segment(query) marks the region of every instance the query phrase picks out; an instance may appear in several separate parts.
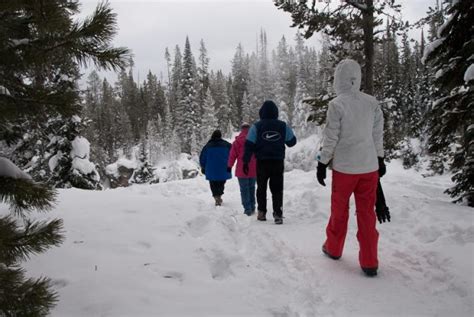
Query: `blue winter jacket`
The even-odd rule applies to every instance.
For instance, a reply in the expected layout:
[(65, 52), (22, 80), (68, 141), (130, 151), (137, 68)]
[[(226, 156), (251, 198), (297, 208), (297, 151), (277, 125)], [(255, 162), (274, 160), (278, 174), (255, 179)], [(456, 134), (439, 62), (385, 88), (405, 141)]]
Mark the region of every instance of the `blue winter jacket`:
[(232, 177), (231, 173), (227, 172), (227, 165), (229, 154), (231, 147), (230, 143), (222, 139), (211, 139), (204, 147), (201, 152), (200, 157), (200, 164), (202, 169), (203, 167), (205, 171), (206, 179), (212, 181), (221, 181), (229, 179)]
[(258, 160), (284, 160), (285, 156), (285, 145), (291, 147), (295, 145), (297, 141), (292, 129), (284, 122), (278, 119), (278, 109), (273, 101), (267, 100), (263, 104), (259, 112), (260, 120), (257, 122), (250, 128), (245, 145), (244, 162), (249, 162), (253, 152)]

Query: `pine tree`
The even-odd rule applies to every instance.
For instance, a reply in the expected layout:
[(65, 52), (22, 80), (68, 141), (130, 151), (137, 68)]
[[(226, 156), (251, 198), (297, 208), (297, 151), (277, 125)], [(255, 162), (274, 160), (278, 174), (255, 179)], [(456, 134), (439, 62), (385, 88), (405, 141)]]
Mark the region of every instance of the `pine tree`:
[(130, 67), (128, 73), (124, 70), (121, 71), (119, 75), (119, 82), (118, 80), (120, 95), (119, 93), (120, 100), (122, 107), (126, 112), (128, 116), (130, 122), (132, 134), (132, 143), (137, 144), (143, 134), (142, 132), (143, 126), (142, 113), (136, 107), (143, 108), (143, 102), (140, 91), (137, 85), (134, 80), (133, 73), (133, 60), (130, 58), (129, 63)]
[(259, 51), (257, 52), (258, 60), (258, 65), (257, 80), (256, 82), (258, 86), (259, 96), (261, 100), (274, 99), (274, 93), (272, 83), (273, 83), (271, 71), (270, 66), (270, 62), (268, 57), (267, 38), (266, 32), (263, 30), (261, 30), (259, 39), (260, 43)]
[(198, 129), (197, 120), (199, 105), (199, 95), (197, 89), (196, 90), (197, 84), (196, 64), (192, 53), (189, 38), (186, 37), (185, 47), (184, 51), (182, 67), (181, 83), (180, 88), (181, 96), (179, 103), (182, 117), (181, 119), (182, 123), (177, 131), (182, 141), (182, 151), (186, 153), (191, 153), (191, 146), (190, 142), (192, 134), (196, 135)]
[(291, 105), (293, 102), (293, 97), (291, 77), (291, 72), (290, 68), (291, 66), (287, 43), (285, 37), (283, 36), (279, 43), (273, 58), (273, 63), (275, 71), (275, 88), (276, 94), (275, 99), (279, 106), (279, 119), (289, 122)]
[[(52, 0), (40, 2), (1, 2), (0, 9), (2, 16), (0, 20), (0, 88), (0, 134), (2, 138), (8, 137), (7, 143), (12, 144), (20, 134), (11, 135), (12, 128), (19, 122), (22, 127), (30, 123), (40, 126), (45, 119), (59, 117), (72, 118), (80, 112), (77, 83), (79, 65), (91, 61), (100, 67), (116, 69), (125, 66), (128, 50), (123, 48), (112, 48), (110, 44), (115, 33), (115, 16), (108, 5), (104, 3), (99, 5), (93, 15), (82, 22), (73, 22), (73, 14), (78, 13), (79, 1)], [(28, 213), (34, 210), (44, 211), (50, 209), (53, 205), (56, 193), (51, 189), (27, 179), (16, 179), (0, 175), (0, 200), (10, 205), (11, 215), (0, 217), (0, 315), (9, 316), (47, 316), (57, 300), (57, 295), (52, 291), (50, 279), (44, 278), (36, 279), (25, 278), (25, 272), (20, 266), (21, 262), (28, 259), (30, 255), (44, 252), (50, 247), (59, 245), (62, 240), (62, 221), (58, 219), (49, 221), (33, 221), (27, 218)]]
[(444, 154), (450, 158), (450, 167), (454, 173), (453, 180), (456, 186), (446, 191), (458, 201), (464, 200), (469, 206), (474, 206), (474, 157), (473, 138), (474, 134), (473, 121), (474, 115), (472, 106), (474, 102), (474, 76), (469, 76), (468, 68), (473, 69), (472, 54), (474, 50), (474, 42), (471, 37), (474, 32), (474, 3), (469, 0), (452, 1), (447, 7), (448, 19), (439, 29), (437, 38), (425, 51), (425, 59), (431, 66), (436, 74), (435, 84), (438, 88), (437, 99), (433, 104), (430, 114), (430, 127), (429, 150), (432, 154)]
[[(170, 110), (172, 117), (173, 128), (176, 132), (179, 138), (180, 132), (182, 129), (182, 118), (184, 110), (181, 107), (179, 102), (181, 98), (182, 94), (181, 89), (181, 82), (183, 70), (182, 61), (183, 58), (181, 53), (180, 46), (176, 45), (174, 54), (174, 58), (171, 77), (171, 81), (169, 97), (168, 101)], [(181, 139), (179, 142), (181, 143)]]
[(197, 75), (199, 82), (198, 90), (199, 92), (199, 101), (200, 109), (199, 113), (202, 113), (202, 107), (206, 98), (207, 91), (209, 87), (210, 83), (208, 68), (209, 68), (209, 58), (207, 54), (207, 49), (205, 45), (204, 40), (201, 39), (200, 45), (199, 64), (197, 70)]
[(226, 80), (221, 70), (217, 71), (216, 79), (214, 85), (214, 92), (213, 97), (215, 101), (216, 116), (218, 120), (220, 131), (226, 131), (229, 120), (232, 120), (231, 113), (231, 106), (228, 95), (227, 90), (227, 85)]
[(376, 56), (379, 60), (375, 60), (376, 72), (375, 78), (377, 83), (374, 88), (374, 94), (380, 100), (380, 104), (384, 115), (384, 149), (386, 157), (391, 158), (395, 156), (399, 143), (403, 138), (405, 132), (402, 125), (404, 119), (402, 108), (403, 103), (402, 98), (400, 59), (398, 43), (396, 36), (396, 28), (390, 20), (387, 21), (384, 35), (378, 48)]
[(237, 111), (237, 121), (240, 122), (250, 119), (249, 118), (245, 119), (243, 117), (243, 95), (247, 92), (249, 79), (249, 58), (245, 54), (243, 47), (241, 43), (238, 45), (232, 61), (233, 92), (235, 104)]
[(212, 97), (210, 89), (208, 88), (205, 99), (203, 107), (202, 125), (200, 139), (202, 144), (206, 142), (206, 141), (210, 139), (212, 132), (216, 129), (218, 125), (218, 121), (216, 115), (215, 107), (215, 103)]
[(265, 101), (261, 95), (259, 90), (258, 77), (258, 59), (257, 55), (254, 51), (249, 58), (249, 80), (247, 85), (248, 89), (247, 94), (248, 92), (248, 99), (251, 106), (250, 117), (250, 123), (257, 121), (259, 118), (258, 112), (260, 107), (263, 103)]
[(304, 37), (309, 38), (316, 32), (321, 32), (329, 36), (331, 40), (333, 52), (343, 52), (345, 56), (349, 56), (361, 62), (359, 56), (363, 58), (363, 79), (362, 86), (364, 91), (373, 95), (373, 72), (375, 49), (374, 45), (378, 32), (377, 28), (382, 22), (379, 16), (385, 14), (390, 10), (399, 11), (400, 7), (394, 0), (388, 1), (364, 0), (346, 0), (335, 6), (330, 6), (322, 1), (296, 1), (274, 0), (275, 5), (279, 8), (291, 14), (293, 21), (293, 26), (304, 29)]
[(243, 96), (242, 103), (242, 122), (245, 122), (250, 124), (252, 121), (252, 110), (251, 108), (252, 106), (250, 102), (246, 92), (245, 91)]
[(131, 178), (131, 183), (142, 184), (150, 182), (154, 177), (153, 173), (154, 169), (148, 160), (148, 154), (146, 148), (146, 144), (147, 142), (145, 137), (145, 141), (141, 142), (139, 158), (137, 166)]

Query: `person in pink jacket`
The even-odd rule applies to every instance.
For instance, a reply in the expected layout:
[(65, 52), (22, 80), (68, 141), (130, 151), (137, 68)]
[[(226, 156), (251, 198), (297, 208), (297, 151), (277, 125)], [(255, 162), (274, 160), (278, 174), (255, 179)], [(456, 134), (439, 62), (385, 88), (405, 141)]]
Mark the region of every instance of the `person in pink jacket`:
[(248, 173), (245, 173), (243, 159), (246, 139), (250, 126), (249, 124), (245, 123), (241, 125), (241, 133), (236, 138), (232, 145), (229, 156), (228, 163), (228, 172), (230, 172), (236, 160), (237, 163), (235, 175), (238, 179), (240, 188), (241, 198), (242, 204), (244, 208), (244, 213), (249, 216), (253, 215), (255, 212), (255, 195), (256, 173), (256, 160), (253, 154), (248, 165)]

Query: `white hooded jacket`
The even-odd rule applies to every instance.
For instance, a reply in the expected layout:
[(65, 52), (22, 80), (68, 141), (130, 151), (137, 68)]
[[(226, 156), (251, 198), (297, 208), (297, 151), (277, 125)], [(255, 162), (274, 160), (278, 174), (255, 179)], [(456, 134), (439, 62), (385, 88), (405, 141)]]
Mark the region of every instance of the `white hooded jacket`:
[(319, 161), (324, 164), (328, 164), (332, 159), (332, 169), (347, 174), (360, 174), (378, 171), (378, 157), (384, 157), (383, 140), (383, 115), (378, 102), (373, 96), (360, 92), (361, 74), (360, 66), (355, 60), (345, 59), (337, 65), (334, 78), (334, 86), (337, 97), (330, 102), (328, 107), (326, 123), (323, 134), (323, 144)]

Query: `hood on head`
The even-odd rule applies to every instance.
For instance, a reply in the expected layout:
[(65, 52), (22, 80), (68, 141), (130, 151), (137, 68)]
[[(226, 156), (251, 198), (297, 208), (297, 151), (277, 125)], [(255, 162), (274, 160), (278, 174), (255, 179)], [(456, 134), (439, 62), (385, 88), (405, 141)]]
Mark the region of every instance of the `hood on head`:
[(352, 92), (356, 92), (360, 90), (361, 80), (361, 69), (359, 64), (355, 61), (351, 59), (343, 59), (337, 66), (335, 70), (334, 79), (334, 88), (337, 96), (343, 93)]
[(277, 119), (278, 117), (278, 108), (274, 102), (270, 100), (266, 100), (263, 104), (259, 111), (259, 115), (260, 119)]
[(222, 134), (220, 130), (215, 130), (212, 134), (211, 139), (214, 140), (220, 139), (222, 138)]

